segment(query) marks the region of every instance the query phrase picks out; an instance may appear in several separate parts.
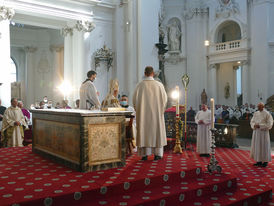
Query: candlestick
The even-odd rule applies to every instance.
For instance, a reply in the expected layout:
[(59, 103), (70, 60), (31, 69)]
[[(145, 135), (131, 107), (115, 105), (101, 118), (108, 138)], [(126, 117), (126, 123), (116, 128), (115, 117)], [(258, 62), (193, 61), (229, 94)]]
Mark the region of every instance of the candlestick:
[(212, 98), (210, 99), (211, 105), (211, 128), (214, 128), (214, 109), (215, 105), (214, 104), (214, 99)]
[(179, 86), (176, 86), (175, 90), (177, 95), (176, 102), (176, 117), (179, 116)]

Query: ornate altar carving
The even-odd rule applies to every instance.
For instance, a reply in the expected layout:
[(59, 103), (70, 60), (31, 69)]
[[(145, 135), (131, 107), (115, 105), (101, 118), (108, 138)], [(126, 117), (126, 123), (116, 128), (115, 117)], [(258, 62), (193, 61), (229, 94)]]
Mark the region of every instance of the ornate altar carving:
[(99, 65), (100, 67), (100, 62), (102, 61), (107, 63), (107, 69), (109, 70), (110, 67), (112, 67), (113, 58), (114, 54), (111, 49), (107, 48), (105, 44), (103, 47), (104, 48), (99, 49), (96, 51), (94, 56), (95, 62), (95, 67), (96, 69)]

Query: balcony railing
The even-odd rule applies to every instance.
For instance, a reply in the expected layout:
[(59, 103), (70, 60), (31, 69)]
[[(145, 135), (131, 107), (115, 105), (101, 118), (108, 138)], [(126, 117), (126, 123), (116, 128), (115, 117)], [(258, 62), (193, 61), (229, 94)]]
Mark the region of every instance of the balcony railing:
[(211, 53), (215, 53), (222, 52), (231, 51), (243, 48), (247, 48), (247, 40), (245, 39), (240, 39), (242, 40), (238, 40), (226, 42), (213, 44), (210, 45), (210, 51)]

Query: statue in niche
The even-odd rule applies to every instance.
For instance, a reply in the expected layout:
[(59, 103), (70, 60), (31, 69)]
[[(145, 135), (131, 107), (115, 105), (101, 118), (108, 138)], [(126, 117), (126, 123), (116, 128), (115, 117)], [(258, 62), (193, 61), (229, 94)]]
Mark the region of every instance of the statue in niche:
[(224, 86), (225, 97), (227, 100), (230, 96), (230, 87), (229, 82), (227, 82), (225, 88)]
[(169, 51), (180, 51), (181, 39), (181, 35), (180, 24), (179, 20), (174, 19), (168, 24), (167, 29), (168, 37), (168, 41)]
[(201, 104), (207, 104), (207, 95), (205, 91), (205, 90), (204, 88), (201, 94)]
[(119, 83), (117, 79), (111, 79), (110, 81), (110, 85), (109, 92), (105, 99), (103, 100), (102, 104), (102, 108), (115, 107), (121, 107), (119, 101), (117, 97), (118, 97), (119, 87)]

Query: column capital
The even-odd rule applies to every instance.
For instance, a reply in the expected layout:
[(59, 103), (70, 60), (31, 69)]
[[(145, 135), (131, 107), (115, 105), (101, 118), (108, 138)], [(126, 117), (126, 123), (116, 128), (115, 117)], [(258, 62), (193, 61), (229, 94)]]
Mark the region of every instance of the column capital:
[(217, 69), (217, 64), (210, 64), (209, 67), (209, 69)]
[(80, 32), (80, 31), (87, 32), (92, 32), (94, 30), (95, 26), (95, 24), (94, 23), (90, 21), (86, 21), (78, 20), (75, 26), (76, 29)]
[(66, 37), (69, 33), (71, 37), (73, 34), (73, 28), (68, 26), (65, 26), (65, 27), (61, 29), (61, 35), (64, 37)]
[(240, 62), (242, 63), (240, 65), (242, 66), (250, 64), (249, 63), (249, 61), (248, 60), (244, 60)]
[(33, 53), (37, 51), (37, 47), (36, 47), (27, 46), (22, 49), (27, 53)]
[(62, 51), (64, 48), (64, 46), (62, 45), (51, 45), (50, 47), (50, 51), (53, 52), (57, 52), (57, 53)]
[(5, 20), (11, 20), (15, 14), (15, 12), (13, 8), (5, 7), (6, 6), (1, 6), (0, 9), (0, 21)]

